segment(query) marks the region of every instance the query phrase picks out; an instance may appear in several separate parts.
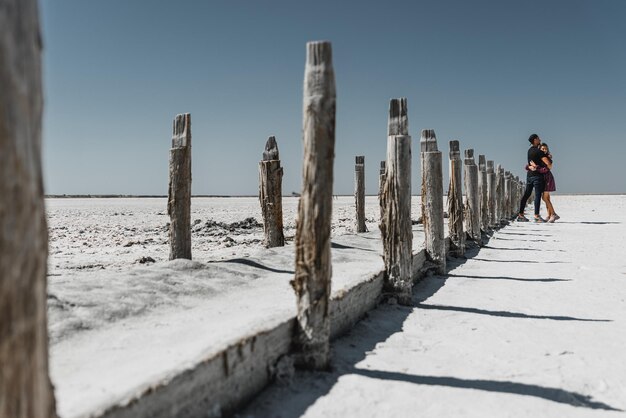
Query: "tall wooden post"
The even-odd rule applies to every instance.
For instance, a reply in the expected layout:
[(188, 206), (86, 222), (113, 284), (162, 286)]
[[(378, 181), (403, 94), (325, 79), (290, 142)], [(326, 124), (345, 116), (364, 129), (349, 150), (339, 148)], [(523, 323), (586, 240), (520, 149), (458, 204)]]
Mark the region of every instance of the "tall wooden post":
[(191, 259), (191, 222), (190, 218), (191, 194), (191, 120), (190, 113), (176, 115), (174, 120), (172, 142), (172, 147), (170, 151), (169, 170), (168, 213), (170, 217), (170, 252), (169, 259)]
[(291, 283), (297, 296), (297, 333), (294, 344), (299, 353), (297, 363), (299, 367), (319, 370), (329, 368), (329, 342), (330, 332), (329, 299), (331, 287), (331, 228), (336, 99), (334, 71), (332, 61), (332, 50), (330, 42), (308, 42), (307, 47), (303, 99), (303, 135), (304, 151), (302, 191), (299, 203), (295, 242), (296, 250), (295, 276)]
[(480, 228), (480, 213), (479, 209), (480, 201), (478, 185), (478, 167), (475, 163), (473, 149), (466, 149), (465, 154), (464, 166), (465, 168), (465, 189), (466, 193), (465, 220), (465, 228), (470, 239), (479, 244), (482, 244), (482, 240)]
[(501, 226), (503, 217), (504, 210), (503, 206), (504, 202), (505, 185), (504, 187), (504, 174), (503, 169), (499, 163), (496, 168), (496, 210), (497, 222), (498, 226)]
[(367, 230), (365, 220), (365, 189), (364, 166), (364, 156), (355, 156), (355, 195), (356, 217), (356, 229), (357, 233), (366, 232)]
[(381, 161), (380, 163), (379, 176), (379, 189), (378, 196), (379, 200), (380, 218), (380, 222), (382, 222), (384, 215), (384, 208), (382, 199), (385, 180), (386, 166), (386, 161)]
[(411, 138), (408, 134), (407, 105), (406, 99), (401, 99), (392, 99), (390, 103), (387, 148), (387, 158), (382, 197), (382, 219), (380, 227), (383, 244), (383, 258), (385, 266), (384, 292), (395, 297), (400, 304), (411, 305), (412, 287), (412, 257), (411, 200)]
[(274, 136), (270, 136), (267, 140), (263, 154), (263, 159), (259, 164), (259, 197), (264, 227), (264, 234), (265, 246), (269, 248), (273, 247), (284, 246), (283, 220), (282, 205), (282, 183), (283, 171), (280, 160), (278, 147)]
[(487, 175), (486, 160), (485, 155), (479, 155), (479, 163), (478, 184), (480, 199), (480, 219), (481, 229), (486, 232), (489, 230), (489, 220), (488, 197), (488, 186)]
[(459, 140), (454, 140), (449, 142), (450, 150), (450, 181), (447, 205), (449, 217), (448, 219), (449, 235), (451, 243), (450, 251), (452, 256), (457, 257), (463, 256), (465, 252), (465, 233), (463, 229), (463, 198), (462, 181), (463, 164), (460, 157)]
[(33, 0), (2, 0), (0, 4), (0, 417), (15, 418), (47, 418), (56, 416), (54, 396), (48, 373), (48, 351), (46, 277), (48, 244), (41, 162), (41, 132), (43, 99), (42, 95), (41, 40), (37, 2)]
[(510, 171), (505, 171), (505, 197), (504, 195), (505, 201), (504, 207), (505, 209), (504, 218), (507, 222), (511, 216), (512, 196), (513, 192), (512, 186), (513, 186), (512, 180), (512, 176)]
[(497, 226), (496, 221), (496, 216), (495, 212), (496, 206), (496, 175), (494, 171), (494, 161), (490, 160), (487, 163), (487, 179), (488, 199), (489, 227), (494, 228)]
[(422, 130), (420, 142), (421, 151), (420, 155), (421, 159), (422, 189), (421, 199), (422, 213), (425, 235), (425, 246), (426, 252), (430, 259), (436, 264), (436, 274), (445, 274), (446, 270), (446, 259), (444, 233), (443, 188), (442, 159), (442, 153), (438, 151), (436, 138), (434, 130)]

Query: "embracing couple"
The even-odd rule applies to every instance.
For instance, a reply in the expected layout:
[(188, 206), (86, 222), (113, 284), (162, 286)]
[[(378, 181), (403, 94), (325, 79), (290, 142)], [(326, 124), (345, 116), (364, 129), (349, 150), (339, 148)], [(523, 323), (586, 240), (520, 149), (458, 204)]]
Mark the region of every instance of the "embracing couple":
[[(540, 137), (536, 134), (532, 134), (528, 139), (531, 144), (528, 154), (526, 169), (527, 171), (527, 182), (525, 192), (521, 200), (519, 213), (517, 219), (520, 222), (526, 222), (530, 221), (524, 215), (524, 210), (527, 202), (534, 188), (535, 191), (534, 207), (535, 211), (534, 220), (537, 223), (554, 222), (560, 218), (556, 213), (550, 199), (550, 192), (556, 191), (555, 181), (551, 171), (553, 163), (552, 156), (546, 143), (542, 143)], [(540, 215), (540, 205), (543, 198), (548, 212), (548, 219), (543, 219)]]

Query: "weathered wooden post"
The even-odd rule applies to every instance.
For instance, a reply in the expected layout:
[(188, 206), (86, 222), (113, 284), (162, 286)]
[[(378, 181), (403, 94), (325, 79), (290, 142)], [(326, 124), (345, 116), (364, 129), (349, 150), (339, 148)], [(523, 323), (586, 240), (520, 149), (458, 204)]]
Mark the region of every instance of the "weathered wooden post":
[(190, 113), (176, 115), (174, 120), (172, 142), (172, 147), (170, 151), (169, 168), (168, 213), (170, 217), (169, 233), (170, 237), (170, 260), (182, 258), (191, 260), (191, 222), (190, 218), (191, 194), (191, 120)]
[(331, 229), (336, 97), (331, 42), (308, 42), (307, 49), (304, 81), (303, 104), (303, 140), (304, 150), (302, 191), (299, 203), (295, 242), (296, 251), (295, 276), (291, 283), (297, 296), (297, 329), (294, 344), (299, 353), (296, 362), (299, 367), (319, 370), (329, 368), (329, 343), (330, 331), (329, 300), (331, 285)]
[(447, 207), (449, 216), (448, 220), (449, 234), (451, 243), (450, 250), (452, 256), (457, 257), (463, 256), (465, 252), (465, 233), (463, 229), (463, 203), (462, 176), (463, 164), (460, 156), (459, 141), (454, 140), (449, 142), (450, 150), (450, 182), (448, 194)]
[(486, 160), (485, 155), (479, 155), (479, 165), (478, 184), (480, 199), (480, 219), (481, 229), (486, 232), (489, 230), (489, 220), (488, 197), (488, 186), (487, 175)]
[(508, 171), (504, 171), (504, 198), (503, 211), (503, 215), (502, 219), (506, 221), (509, 217), (511, 197), (512, 192), (511, 173)]
[(379, 190), (378, 195), (379, 201), (380, 217), (380, 221), (382, 222), (384, 215), (384, 208), (382, 199), (385, 180), (386, 166), (386, 161), (381, 161), (380, 163), (379, 176)]
[(464, 215), (465, 217), (465, 228), (470, 239), (480, 245), (482, 244), (482, 240), (480, 228), (480, 197), (478, 185), (478, 167), (475, 163), (473, 149), (468, 149), (464, 151), (465, 157), (464, 163), (466, 202)]
[(383, 243), (383, 257), (385, 268), (384, 292), (390, 296), (395, 297), (400, 304), (411, 305), (412, 287), (412, 235), (411, 212), (411, 138), (408, 134), (407, 103), (405, 98), (390, 100), (388, 130), (386, 170), (382, 195), (382, 220), (380, 224), (381, 235)]
[(37, 2), (33, 0), (1, 0), (0, 5), (0, 418), (50, 418), (56, 416), (54, 396), (48, 373), (48, 348), (46, 278), (48, 244), (41, 162), (41, 134), (43, 99), (41, 75), (41, 40)]
[(356, 229), (358, 233), (367, 231), (365, 220), (365, 190), (364, 167), (364, 156), (355, 156), (355, 195), (356, 217)]
[(422, 216), (425, 234), (425, 247), (428, 257), (436, 264), (436, 274), (446, 274), (446, 258), (444, 234), (443, 186), (442, 155), (438, 148), (434, 130), (424, 129), (421, 134), (420, 144), (421, 170), (422, 178), (421, 201)]
[(495, 212), (496, 206), (496, 176), (494, 170), (494, 161), (490, 160), (487, 163), (487, 178), (488, 200), (489, 226), (491, 228), (496, 228), (496, 216)]
[(504, 171), (500, 164), (498, 164), (496, 170), (496, 201), (497, 205), (496, 208), (497, 224), (501, 227), (503, 218), (504, 208), (503, 209), (504, 202), (504, 195), (505, 191), (504, 180)]
[(280, 160), (278, 147), (274, 136), (270, 136), (267, 140), (263, 154), (263, 159), (259, 164), (259, 177), (260, 181), (259, 190), (259, 197), (264, 227), (265, 246), (269, 248), (273, 247), (284, 246), (283, 220), (282, 207), (282, 183), (283, 171)]

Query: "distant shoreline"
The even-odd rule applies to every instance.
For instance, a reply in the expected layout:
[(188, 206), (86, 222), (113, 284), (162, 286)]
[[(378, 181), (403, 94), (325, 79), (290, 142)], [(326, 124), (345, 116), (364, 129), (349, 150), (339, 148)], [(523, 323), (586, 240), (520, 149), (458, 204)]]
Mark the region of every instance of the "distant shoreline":
[[(93, 194), (87, 195), (75, 194), (65, 194), (63, 195), (45, 195), (46, 199), (80, 198), (167, 198), (167, 195), (138, 195), (104, 194)], [(192, 195), (192, 198), (245, 198), (258, 197), (258, 195)], [(555, 196), (574, 196), (591, 195), (598, 196), (602, 195), (615, 196), (626, 195), (626, 192), (618, 193), (592, 193), (582, 192), (580, 193), (560, 193)], [(340, 197), (344, 197), (353, 196), (353, 194), (339, 194), (333, 196)], [(292, 195), (283, 195), (283, 197), (299, 197)], [(365, 195), (368, 196), (378, 196), (376, 195)], [(414, 196), (421, 196), (419, 195), (411, 195)]]

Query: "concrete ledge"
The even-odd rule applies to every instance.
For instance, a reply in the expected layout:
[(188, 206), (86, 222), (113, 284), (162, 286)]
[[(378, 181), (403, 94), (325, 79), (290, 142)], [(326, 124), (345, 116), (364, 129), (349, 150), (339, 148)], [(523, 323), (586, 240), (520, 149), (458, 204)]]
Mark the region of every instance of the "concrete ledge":
[[(176, 416), (187, 417), (217, 417), (230, 413), (243, 406), (275, 379), (276, 375), (281, 373), (281, 358), (285, 358), (288, 367), (288, 359), (296, 318), (292, 317), (271, 328), (245, 337), (221, 351), (199, 362), (193, 367), (183, 371), (167, 380), (156, 383), (118, 403), (102, 411), (92, 412), (89, 417), (126, 418), (139, 418), (144, 417), (163, 418)], [(369, 311), (375, 308), (380, 301), (383, 283), (383, 272), (381, 271), (349, 288), (337, 291), (332, 296), (330, 305), (331, 317), (331, 337), (336, 338), (347, 332)], [(427, 259), (425, 249), (413, 254), (414, 280), (418, 280), (423, 274)]]

